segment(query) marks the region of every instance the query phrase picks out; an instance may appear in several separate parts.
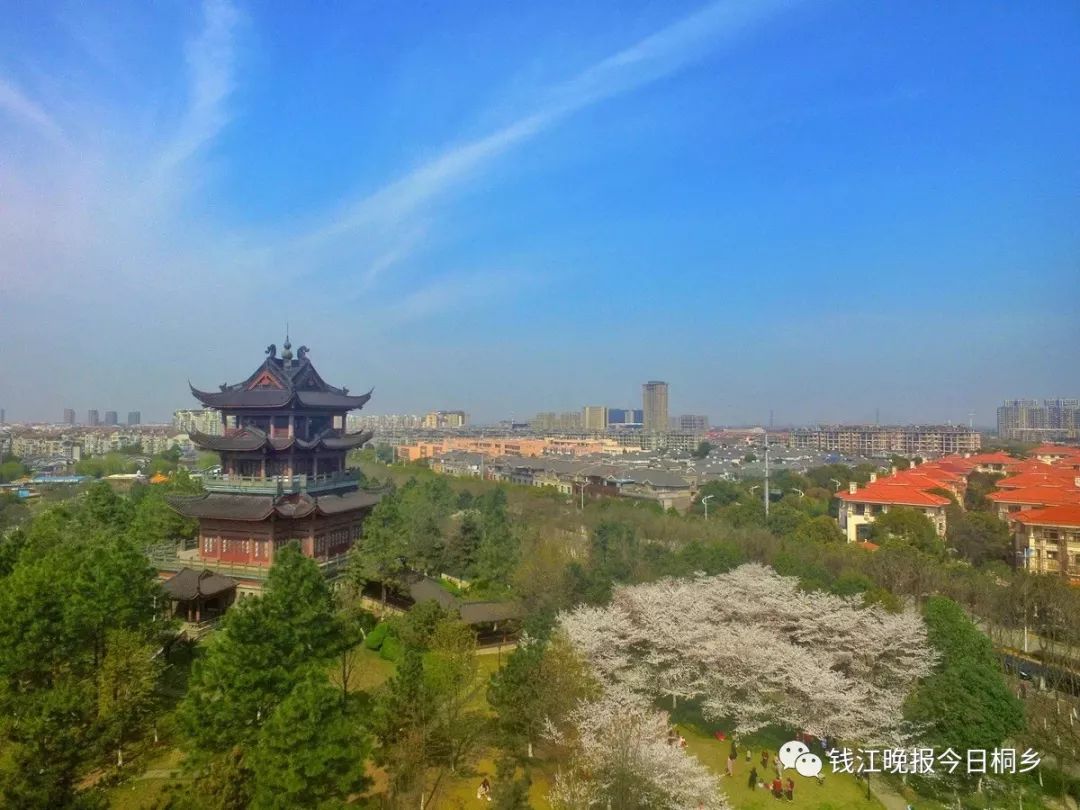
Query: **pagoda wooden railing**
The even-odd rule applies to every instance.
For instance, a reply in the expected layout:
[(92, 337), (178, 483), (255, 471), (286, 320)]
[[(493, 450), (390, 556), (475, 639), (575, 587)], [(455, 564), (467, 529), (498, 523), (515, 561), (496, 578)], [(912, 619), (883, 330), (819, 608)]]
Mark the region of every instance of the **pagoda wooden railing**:
[[(159, 571), (177, 572), (186, 567), (196, 570), (209, 570), (236, 579), (264, 581), (269, 574), (270, 566), (245, 564), (209, 559), (182, 557), (178, 554), (179, 549), (164, 544), (147, 549), (147, 556), (151, 565)], [(329, 579), (337, 577), (345, 568), (348, 558), (348, 554), (341, 554), (327, 559), (317, 559), (316, 562), (324, 576)]]
[(305, 492), (311, 493), (335, 489), (357, 484), (359, 480), (359, 472), (352, 470), (316, 476), (303, 474), (290, 476), (244, 476), (224, 474), (205, 475), (202, 480), (203, 487), (208, 491), (239, 492), (253, 494), (265, 494), (278, 495)]

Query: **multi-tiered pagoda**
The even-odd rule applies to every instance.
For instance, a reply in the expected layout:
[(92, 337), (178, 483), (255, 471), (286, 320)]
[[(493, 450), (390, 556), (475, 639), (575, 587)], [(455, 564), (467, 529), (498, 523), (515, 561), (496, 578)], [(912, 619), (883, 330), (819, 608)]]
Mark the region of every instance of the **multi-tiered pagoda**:
[(206, 407), (219, 410), (222, 422), (221, 436), (193, 431), (190, 439), (200, 447), (220, 453), (220, 473), (203, 477), (204, 496), (172, 499), (172, 505), (179, 513), (199, 520), (198, 553), (201, 561), (266, 566), (272, 564), (275, 550), (290, 541), (297, 540), (306, 556), (329, 562), (343, 554), (360, 535), (362, 521), (378, 501), (380, 495), (360, 490), (357, 475), (346, 467), (347, 451), (363, 446), (371, 437), (371, 432), (346, 433), (346, 413), (364, 406), (372, 394), (350, 395), (348, 389), (329, 386), (310, 362), (307, 347), (301, 346), (294, 355), (287, 337), (280, 358), (274, 345), (267, 347), (265, 361), (243, 383), (221, 385), (219, 391), (207, 392), (191, 387), (192, 393)]

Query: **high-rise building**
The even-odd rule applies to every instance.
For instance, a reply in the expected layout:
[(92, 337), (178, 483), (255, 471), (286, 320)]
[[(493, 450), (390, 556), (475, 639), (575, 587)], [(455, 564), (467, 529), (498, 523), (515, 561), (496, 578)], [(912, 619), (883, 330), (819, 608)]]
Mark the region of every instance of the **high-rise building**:
[(445, 428), (461, 428), (467, 426), (468, 422), (468, 416), (464, 411), (457, 410), (453, 411), (433, 411), (426, 414), (422, 422), (422, 427), (434, 429)]
[(1032, 441), (1071, 439), (1080, 438), (1080, 399), (1059, 399), (1038, 400), (1030, 399), (1006, 400), (997, 412), (997, 426), (999, 438)]
[(590, 431), (603, 431), (608, 429), (608, 408), (605, 406), (585, 406), (583, 409), (583, 417), (584, 429)]
[(643, 411), (640, 409), (634, 409), (612, 408), (608, 407), (608, 422), (609, 428), (614, 427), (640, 427), (643, 420)]
[(106, 411), (104, 418), (104, 424), (107, 426), (114, 426), (118, 425), (118, 415), (116, 411)]
[(76, 418), (75, 414), (75, 410), (71, 408), (65, 408), (63, 412), (63, 423), (67, 425), (74, 425)]
[(141, 424), (141, 411), (129, 411), (127, 417), (127, 426), (136, 426)]
[(675, 427), (679, 432), (706, 433), (709, 429), (709, 421), (707, 415), (680, 415), (675, 421)]
[(91, 409), (88, 411), (88, 415), (87, 424), (90, 426), (95, 427), (100, 425), (100, 421), (99, 412), (97, 409)]
[(669, 430), (668, 401), (668, 383), (661, 381), (649, 381), (643, 385), (643, 399), (644, 429), (648, 431), (663, 432)]
[(223, 434), (222, 423), (222, 415), (214, 409), (175, 410), (173, 417), (173, 425), (178, 431), (190, 434), (194, 431), (209, 435), (219, 435)]
[(529, 423), (532, 430), (547, 431), (564, 431), (569, 432), (582, 430), (583, 424), (583, 415), (581, 411), (556, 413), (552, 412), (543, 412), (536, 415)]

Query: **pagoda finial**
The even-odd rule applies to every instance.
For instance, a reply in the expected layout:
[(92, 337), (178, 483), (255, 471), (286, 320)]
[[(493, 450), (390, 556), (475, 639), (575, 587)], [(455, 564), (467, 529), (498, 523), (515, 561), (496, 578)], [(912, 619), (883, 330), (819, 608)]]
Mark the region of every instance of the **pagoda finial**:
[(283, 345), (282, 359), (288, 364), (290, 363), (293, 357), (292, 348), (289, 336), (289, 327), (287, 321), (286, 328), (286, 333), (285, 342)]

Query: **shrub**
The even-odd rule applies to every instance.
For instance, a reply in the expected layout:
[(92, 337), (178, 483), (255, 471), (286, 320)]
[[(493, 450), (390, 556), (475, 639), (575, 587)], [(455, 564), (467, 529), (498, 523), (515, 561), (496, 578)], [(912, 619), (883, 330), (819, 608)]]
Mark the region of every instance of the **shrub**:
[(389, 630), (389, 625), (385, 622), (379, 622), (367, 635), (364, 641), (364, 646), (369, 649), (374, 650), (378, 650), (383, 646)]
[(395, 662), (401, 657), (402, 651), (402, 645), (399, 639), (391, 634), (387, 634), (380, 648), (380, 657), (390, 661)]

